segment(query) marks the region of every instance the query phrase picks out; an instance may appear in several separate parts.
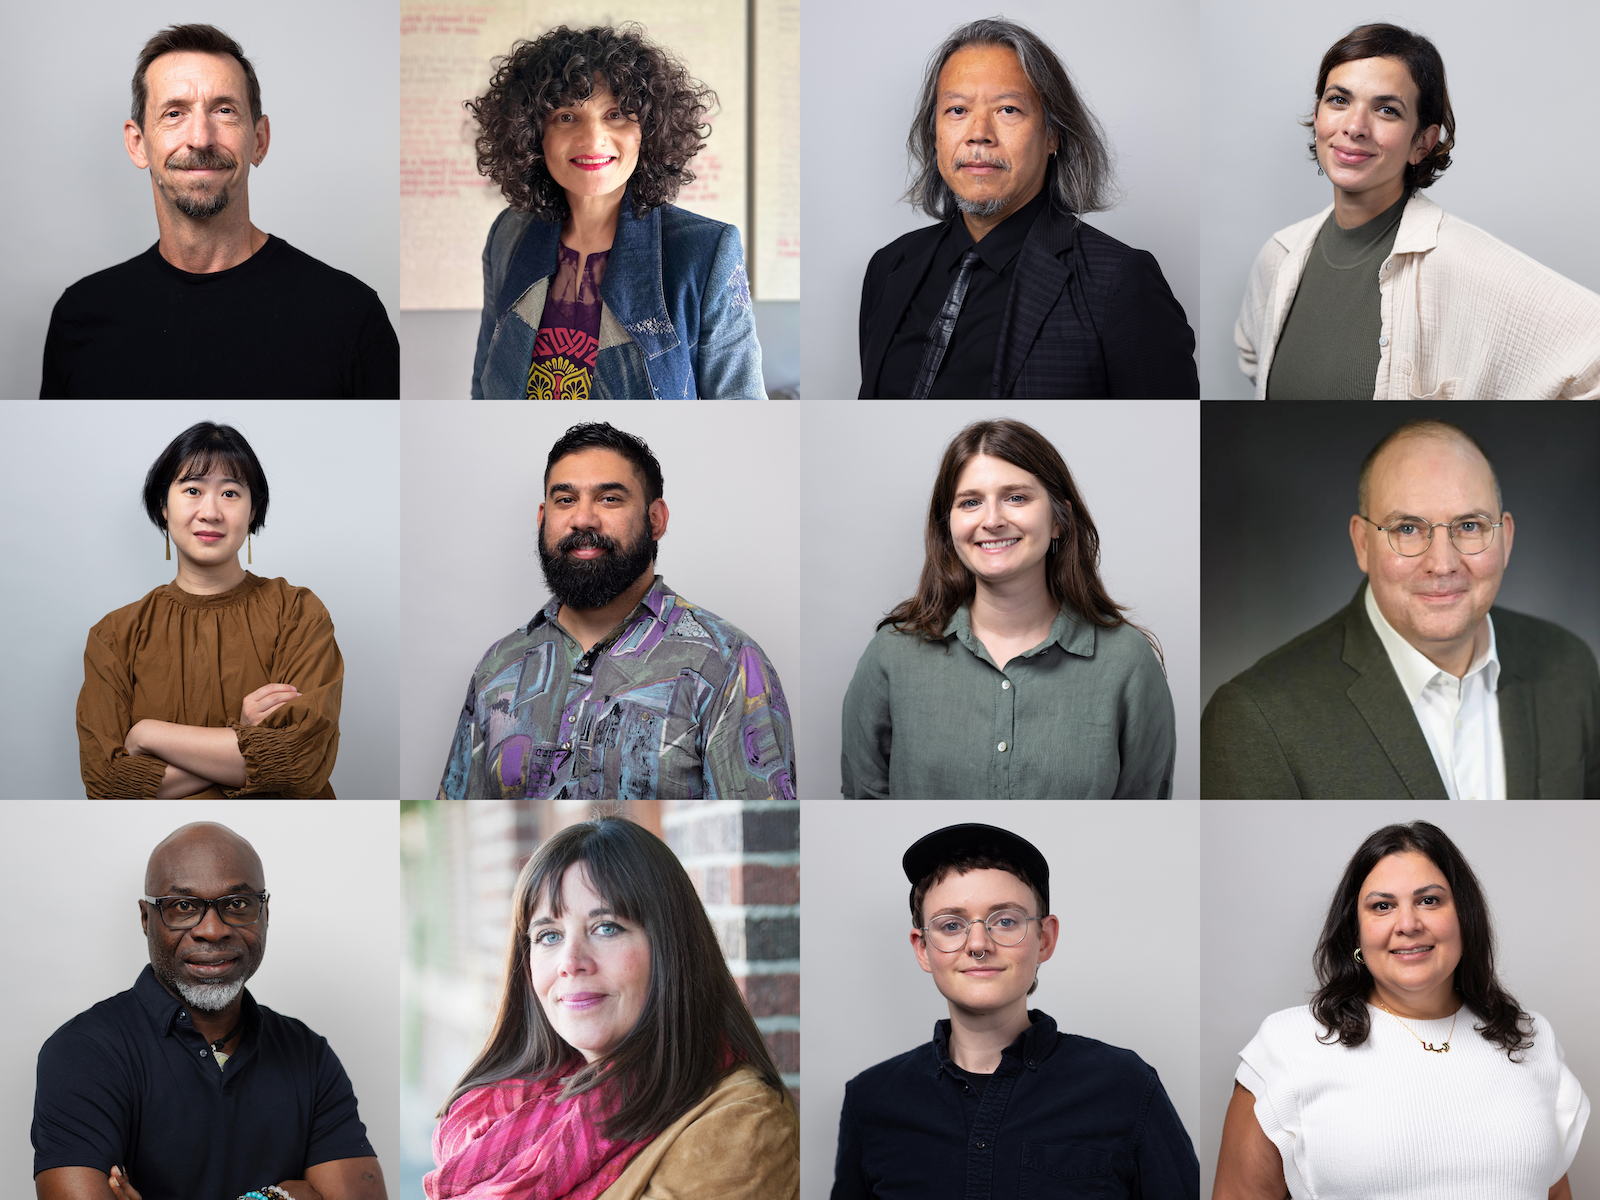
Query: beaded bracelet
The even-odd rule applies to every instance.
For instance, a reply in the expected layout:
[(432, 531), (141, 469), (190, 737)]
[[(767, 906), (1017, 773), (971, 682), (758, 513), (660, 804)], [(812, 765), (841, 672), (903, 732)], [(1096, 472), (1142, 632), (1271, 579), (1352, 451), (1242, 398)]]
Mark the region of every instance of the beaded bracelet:
[(294, 1200), (288, 1193), (275, 1185), (268, 1185), (260, 1189), (253, 1190), (242, 1195), (238, 1200)]

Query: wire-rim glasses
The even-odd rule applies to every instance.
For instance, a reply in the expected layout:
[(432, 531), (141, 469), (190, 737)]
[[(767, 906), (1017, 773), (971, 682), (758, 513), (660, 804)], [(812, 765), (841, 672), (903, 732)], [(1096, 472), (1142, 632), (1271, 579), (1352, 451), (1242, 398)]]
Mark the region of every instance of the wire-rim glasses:
[(195, 928), (203, 921), (208, 908), (214, 907), (224, 924), (237, 927), (249, 926), (258, 922), (269, 896), (268, 891), (257, 893), (243, 893), (226, 895), (213, 899), (181, 895), (160, 897), (142, 896), (143, 901), (156, 907), (163, 924), (170, 930), (185, 930)]
[(934, 948), (947, 953), (958, 952), (966, 947), (972, 925), (983, 925), (990, 940), (998, 945), (1008, 947), (1020, 944), (1026, 936), (1028, 924), (1041, 918), (1028, 916), (1020, 910), (1003, 909), (993, 913), (983, 921), (971, 921), (953, 914), (940, 915), (920, 930)]
[(1447, 528), (1450, 542), (1459, 553), (1470, 555), (1482, 553), (1493, 544), (1496, 532), (1505, 522), (1491, 522), (1482, 514), (1458, 518), (1450, 523), (1431, 523), (1421, 518), (1408, 516), (1398, 518), (1387, 525), (1381, 525), (1362, 514), (1361, 518), (1384, 532), (1392, 549), (1401, 556), (1416, 557), (1426, 552), (1432, 543), (1433, 530), (1442, 527)]

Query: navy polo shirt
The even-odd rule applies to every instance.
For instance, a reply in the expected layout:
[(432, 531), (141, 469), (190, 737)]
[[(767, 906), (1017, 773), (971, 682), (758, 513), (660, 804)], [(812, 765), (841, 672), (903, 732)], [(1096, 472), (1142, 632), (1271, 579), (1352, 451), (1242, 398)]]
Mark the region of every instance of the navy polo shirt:
[(1031, 1009), (1032, 1026), (1004, 1050), (993, 1075), (968, 1077), (949, 1057), (949, 1020), (937, 1021), (932, 1042), (868, 1069), (845, 1086), (832, 1199), (876, 1198), (883, 1200), (1011, 1200), (1018, 1197), (1198, 1200), (1199, 1166), (1192, 1144), (1154, 1070), (1132, 1052), (1083, 1037), (1059, 1033), (1053, 1018)]
[(258, 1005), (247, 990), (243, 994), (244, 1027), (236, 1052), (219, 1071), (206, 1040), (195, 1030), (184, 1005), (165, 990), (147, 965), (132, 988), (100, 1003), (66, 1023), (49, 1038), (39, 1053), (33, 1125), (34, 1173), (57, 1167), (123, 1168), (145, 1200), (208, 1200), (238, 1196), (253, 1188), (304, 1177), (306, 1167), (344, 1158), (373, 1156), (348, 1076), (325, 1040), (298, 1021)]

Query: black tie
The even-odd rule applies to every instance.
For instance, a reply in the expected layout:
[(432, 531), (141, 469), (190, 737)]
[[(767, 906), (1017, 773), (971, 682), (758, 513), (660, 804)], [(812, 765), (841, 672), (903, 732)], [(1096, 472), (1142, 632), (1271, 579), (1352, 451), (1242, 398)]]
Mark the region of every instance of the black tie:
[(930, 326), (925, 350), (910, 398), (924, 399), (929, 397), (959, 316), (974, 265), (980, 260), (980, 253), (975, 247), (963, 253), (959, 272), (938, 315)]

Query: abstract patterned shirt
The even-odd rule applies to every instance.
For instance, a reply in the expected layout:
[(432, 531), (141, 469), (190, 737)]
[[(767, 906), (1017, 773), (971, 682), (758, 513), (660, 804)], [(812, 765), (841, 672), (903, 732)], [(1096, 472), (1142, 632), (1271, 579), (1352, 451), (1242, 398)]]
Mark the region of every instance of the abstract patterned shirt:
[(525, 399), (590, 399), (599, 343), (598, 339), (602, 318), (602, 301), (599, 293), (610, 251), (593, 252), (584, 258), (575, 250), (561, 243), (558, 248), (558, 269), (550, 283), (531, 362)]
[(730, 623), (681, 599), (658, 577), (631, 615), (586, 653), (557, 620), (561, 602), (554, 598), (525, 626), (491, 646), (472, 675), (438, 796), (442, 798), (793, 798), (795, 773), (789, 711), (778, 677), (758, 645)]

